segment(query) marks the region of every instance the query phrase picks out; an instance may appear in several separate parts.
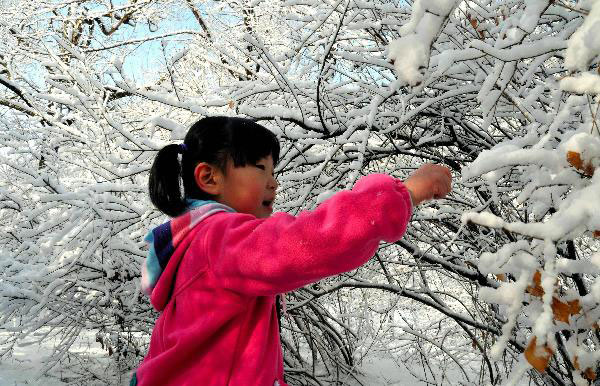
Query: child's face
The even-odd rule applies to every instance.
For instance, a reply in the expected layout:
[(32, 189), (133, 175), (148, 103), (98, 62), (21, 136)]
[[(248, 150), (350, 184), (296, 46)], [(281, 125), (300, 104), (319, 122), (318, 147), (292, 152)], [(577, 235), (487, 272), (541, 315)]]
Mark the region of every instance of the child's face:
[(264, 218), (268, 217), (272, 214), (273, 210), (272, 206), (275, 199), (278, 184), (274, 176), (274, 169), (272, 156), (263, 158), (256, 162), (256, 165), (248, 165), (241, 167), (234, 167), (233, 162), (228, 162), (226, 173), (222, 178), (222, 193), (217, 196), (217, 201), (229, 206), (241, 213), (246, 213), (254, 215), (258, 218)]

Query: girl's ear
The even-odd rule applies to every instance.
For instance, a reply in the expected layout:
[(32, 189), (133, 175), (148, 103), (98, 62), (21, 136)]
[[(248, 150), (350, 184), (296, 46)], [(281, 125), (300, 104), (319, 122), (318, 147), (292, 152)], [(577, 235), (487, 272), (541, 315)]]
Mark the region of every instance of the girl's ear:
[(217, 195), (221, 192), (222, 174), (219, 169), (205, 162), (200, 162), (196, 167), (194, 171), (194, 177), (197, 185), (200, 189), (209, 194), (213, 195)]

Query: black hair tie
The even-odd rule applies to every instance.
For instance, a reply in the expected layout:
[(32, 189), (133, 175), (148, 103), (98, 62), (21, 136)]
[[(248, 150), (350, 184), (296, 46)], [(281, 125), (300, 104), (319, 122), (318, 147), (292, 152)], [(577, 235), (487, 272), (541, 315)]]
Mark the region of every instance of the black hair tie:
[(178, 153), (182, 154), (187, 151), (187, 145), (185, 143), (181, 143), (178, 148)]

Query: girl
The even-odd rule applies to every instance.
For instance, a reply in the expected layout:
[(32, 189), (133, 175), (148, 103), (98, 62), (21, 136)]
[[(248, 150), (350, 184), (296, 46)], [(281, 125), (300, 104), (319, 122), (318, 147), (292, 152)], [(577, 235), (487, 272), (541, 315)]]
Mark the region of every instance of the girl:
[(352, 270), (367, 262), (374, 254), (381, 240), (395, 242), (404, 234), (413, 206), (424, 200), (444, 196), (450, 191), (451, 175), (447, 168), (437, 165), (424, 165), (404, 182), (380, 173), (360, 178), (352, 190), (339, 192), (311, 211), (305, 211), (296, 216), (285, 213), (272, 214), (277, 185), (274, 174), (280, 151), (278, 141), (274, 134), (251, 120), (225, 117), (208, 117), (200, 120), (191, 127), (182, 145), (168, 145), (159, 151), (150, 171), (149, 189), (151, 201), (162, 212), (175, 218), (151, 231), (146, 240), (149, 244), (149, 254), (142, 269), (142, 287), (160, 313), (152, 334), (148, 353), (134, 375), (132, 385), (245, 385), (284, 386), (282, 354), (275, 300), (276, 296), (333, 275)]

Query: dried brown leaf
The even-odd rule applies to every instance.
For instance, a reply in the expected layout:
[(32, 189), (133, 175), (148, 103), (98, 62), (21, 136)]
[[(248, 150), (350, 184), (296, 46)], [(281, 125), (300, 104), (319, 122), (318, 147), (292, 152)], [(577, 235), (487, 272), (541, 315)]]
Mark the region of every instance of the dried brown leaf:
[(531, 294), (532, 296), (541, 297), (544, 295), (544, 291), (542, 287), (541, 286), (541, 272), (537, 270), (534, 274), (532, 279), (534, 284), (533, 286), (528, 286), (527, 288), (527, 292)]
[(585, 378), (592, 381), (596, 379), (596, 372), (591, 368), (587, 368), (584, 372), (583, 374), (584, 378)]
[(568, 324), (569, 323), (570, 309), (571, 311), (570, 305), (566, 303), (561, 301), (557, 298), (553, 296), (551, 306), (555, 320), (558, 320)]
[[(592, 381), (596, 379), (596, 375), (595, 371), (591, 368), (587, 367), (583, 373), (583, 377), (587, 379)], [(580, 366), (578, 362), (578, 358), (579, 357), (575, 356), (573, 362), (575, 369), (580, 371)]]
[(567, 302), (569, 306), (569, 311), (570, 315), (574, 315), (578, 314), (581, 310), (582, 308), (580, 304), (578, 299), (574, 299), (576, 300), (569, 301)]
[(534, 336), (531, 340), (524, 353), (526, 360), (538, 371), (544, 373), (553, 354), (552, 348), (551, 350), (547, 344), (543, 346), (537, 346), (536, 342), (538, 338)]
[(591, 162), (585, 162), (581, 157), (581, 153), (574, 151), (567, 151), (567, 162), (575, 168), (584, 174), (588, 176), (593, 176), (595, 169)]

